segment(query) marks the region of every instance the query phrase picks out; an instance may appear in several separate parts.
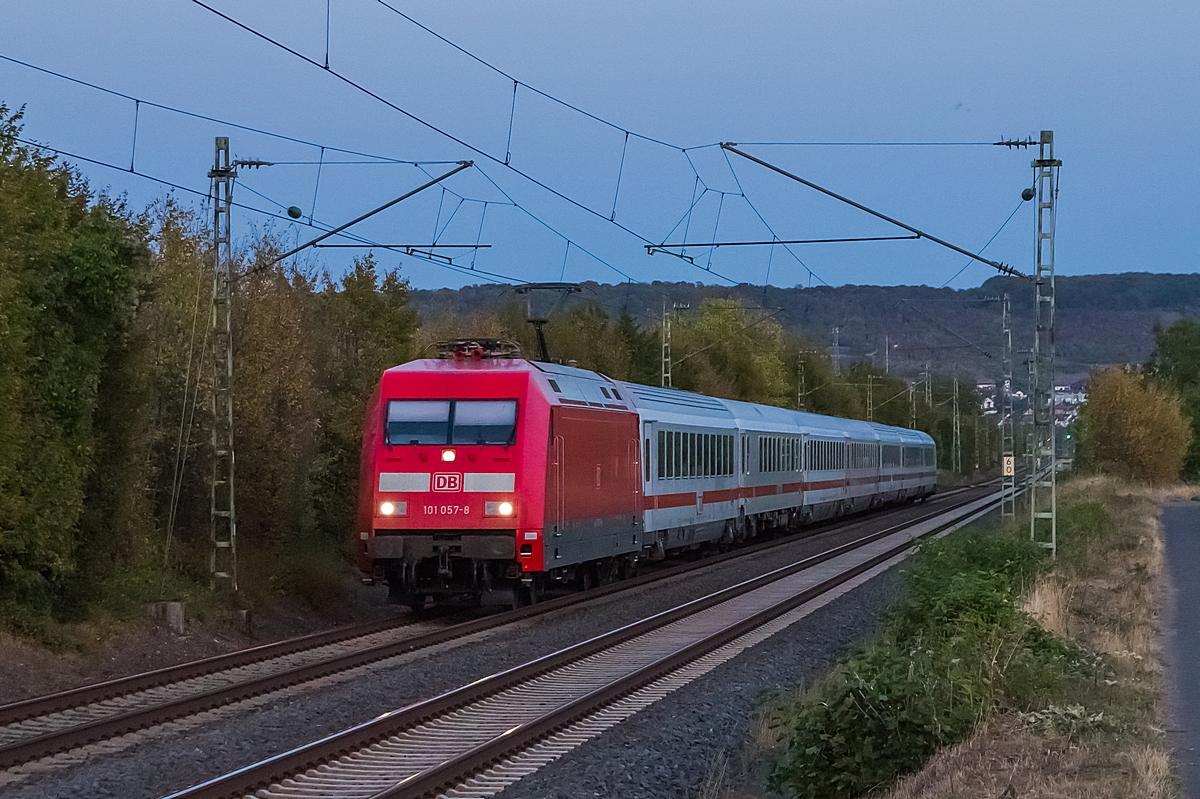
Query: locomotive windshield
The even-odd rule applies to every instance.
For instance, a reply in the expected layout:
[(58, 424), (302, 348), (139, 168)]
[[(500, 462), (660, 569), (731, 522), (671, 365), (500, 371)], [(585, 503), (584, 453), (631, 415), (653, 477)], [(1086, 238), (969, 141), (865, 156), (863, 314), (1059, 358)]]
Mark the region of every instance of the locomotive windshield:
[(515, 400), (484, 401), (460, 400), (455, 402), (451, 444), (507, 445), (514, 443), (515, 435), (517, 404)]
[(388, 445), (512, 445), (515, 441), (517, 406), (516, 400), (391, 400), (388, 404), (388, 413), (385, 437)]
[(388, 444), (446, 444), (448, 440), (451, 405), (451, 401), (403, 400), (394, 400), (389, 402), (386, 436)]

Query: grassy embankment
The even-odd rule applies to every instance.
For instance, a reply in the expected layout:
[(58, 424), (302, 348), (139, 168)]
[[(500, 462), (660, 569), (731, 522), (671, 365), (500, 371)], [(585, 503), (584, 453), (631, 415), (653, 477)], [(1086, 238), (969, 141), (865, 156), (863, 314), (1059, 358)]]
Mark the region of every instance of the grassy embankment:
[(1028, 543), (1027, 526), (955, 535), (926, 546), (908, 565), (906, 594), (874, 641), (846, 658), (798, 696), (768, 703), (742, 758), (750, 772), (756, 763), (770, 762), (767, 790), (788, 796), (841, 798), (868, 795), (882, 799), (948, 799), (952, 797), (1168, 797), (1176, 795), (1160, 708), (1162, 666), (1158, 625), (1162, 600), (1162, 548), (1155, 515), (1163, 494), (1102, 478), (1080, 478), (1060, 485), (1060, 556), (1053, 562)]

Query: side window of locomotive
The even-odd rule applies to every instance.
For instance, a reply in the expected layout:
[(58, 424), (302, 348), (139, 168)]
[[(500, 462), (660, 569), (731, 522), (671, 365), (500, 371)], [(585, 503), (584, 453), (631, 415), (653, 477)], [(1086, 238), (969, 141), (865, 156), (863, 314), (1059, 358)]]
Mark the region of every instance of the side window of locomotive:
[(455, 402), (451, 443), (458, 445), (510, 445), (515, 443), (515, 433), (517, 413), (517, 402), (513, 400), (459, 400)]
[(450, 400), (391, 400), (388, 404), (387, 421), (385, 433), (386, 444), (393, 445), (446, 444), (449, 438), (451, 404)]

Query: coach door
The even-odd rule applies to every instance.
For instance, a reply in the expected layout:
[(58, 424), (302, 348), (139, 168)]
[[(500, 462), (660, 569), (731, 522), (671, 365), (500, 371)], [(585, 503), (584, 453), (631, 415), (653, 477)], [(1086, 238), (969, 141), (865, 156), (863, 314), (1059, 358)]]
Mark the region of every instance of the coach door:
[(651, 485), (653, 464), (652, 455), (652, 446), (653, 436), (652, 423), (644, 421), (642, 435), (642, 453), (641, 461), (642, 469), (643, 489), (642, 493), (644, 497), (651, 495)]

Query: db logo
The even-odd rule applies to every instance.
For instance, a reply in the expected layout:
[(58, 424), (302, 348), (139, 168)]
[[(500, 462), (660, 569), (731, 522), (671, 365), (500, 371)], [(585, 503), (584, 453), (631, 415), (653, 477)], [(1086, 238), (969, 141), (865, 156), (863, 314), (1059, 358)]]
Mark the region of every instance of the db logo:
[(449, 492), (462, 490), (463, 480), (463, 473), (435, 473), (433, 476), (433, 491)]

